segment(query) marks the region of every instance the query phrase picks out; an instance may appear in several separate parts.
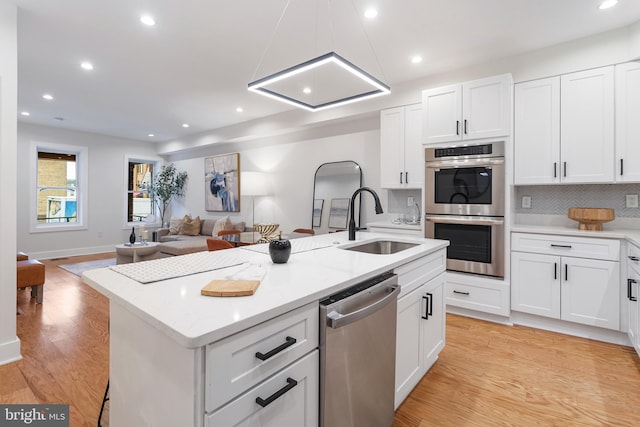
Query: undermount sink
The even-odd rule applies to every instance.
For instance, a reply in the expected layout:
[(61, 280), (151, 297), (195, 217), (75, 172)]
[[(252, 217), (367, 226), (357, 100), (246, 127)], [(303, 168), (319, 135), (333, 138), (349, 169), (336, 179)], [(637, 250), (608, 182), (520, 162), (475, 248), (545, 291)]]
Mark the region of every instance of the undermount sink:
[(362, 252), (372, 254), (379, 254), (383, 255), (390, 254), (394, 254), (419, 245), (416, 243), (412, 243), (387, 240), (379, 240), (377, 241), (368, 242), (352, 246), (339, 248), (346, 250)]

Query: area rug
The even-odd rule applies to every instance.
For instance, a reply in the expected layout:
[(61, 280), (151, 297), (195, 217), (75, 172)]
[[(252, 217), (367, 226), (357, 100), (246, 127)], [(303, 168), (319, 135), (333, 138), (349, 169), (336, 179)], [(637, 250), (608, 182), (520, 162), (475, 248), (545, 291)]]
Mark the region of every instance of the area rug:
[(81, 276), (83, 272), (88, 270), (100, 268), (104, 268), (112, 266), (116, 264), (116, 258), (109, 258), (105, 259), (97, 260), (75, 263), (71, 264), (61, 264), (57, 266), (76, 275)]

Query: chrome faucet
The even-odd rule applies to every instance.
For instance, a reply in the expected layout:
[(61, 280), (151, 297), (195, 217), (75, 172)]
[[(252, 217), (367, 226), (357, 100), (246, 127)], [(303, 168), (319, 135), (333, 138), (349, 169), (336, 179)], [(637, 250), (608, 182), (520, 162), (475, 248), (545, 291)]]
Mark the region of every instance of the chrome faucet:
[(358, 194), (364, 191), (371, 193), (374, 198), (375, 204), (375, 210), (376, 214), (384, 213), (379, 198), (376, 192), (370, 188), (366, 187), (361, 187), (354, 192), (351, 198), (350, 207), (350, 218), (349, 222), (348, 229), (349, 240), (355, 240), (355, 236), (356, 230), (354, 212), (355, 199)]

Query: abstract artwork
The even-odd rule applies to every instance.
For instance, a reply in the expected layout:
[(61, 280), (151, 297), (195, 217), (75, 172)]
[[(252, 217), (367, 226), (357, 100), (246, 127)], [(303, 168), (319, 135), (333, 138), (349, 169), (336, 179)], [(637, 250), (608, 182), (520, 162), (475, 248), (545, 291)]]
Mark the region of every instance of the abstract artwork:
[(205, 210), (219, 212), (240, 212), (239, 202), (240, 198), (240, 168), (239, 153), (234, 153), (205, 158)]
[(321, 225), (321, 221), (322, 213), (323, 209), (324, 199), (314, 199), (313, 210), (313, 221), (312, 226), (315, 227), (320, 227)]
[(332, 199), (329, 214), (329, 221), (328, 228), (347, 228), (347, 221), (349, 210), (349, 203), (350, 199), (346, 198), (339, 198), (335, 199)]

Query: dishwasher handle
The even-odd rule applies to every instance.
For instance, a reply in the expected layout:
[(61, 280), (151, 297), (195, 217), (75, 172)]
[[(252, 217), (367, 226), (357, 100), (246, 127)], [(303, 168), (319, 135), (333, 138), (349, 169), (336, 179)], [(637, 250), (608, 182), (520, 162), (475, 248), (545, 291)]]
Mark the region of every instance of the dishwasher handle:
[(382, 298), (367, 306), (347, 314), (343, 314), (336, 311), (332, 311), (327, 314), (327, 325), (333, 329), (337, 329), (362, 319), (384, 307), (393, 300), (395, 301), (401, 289), (399, 285), (393, 285), (388, 288), (392, 291)]

